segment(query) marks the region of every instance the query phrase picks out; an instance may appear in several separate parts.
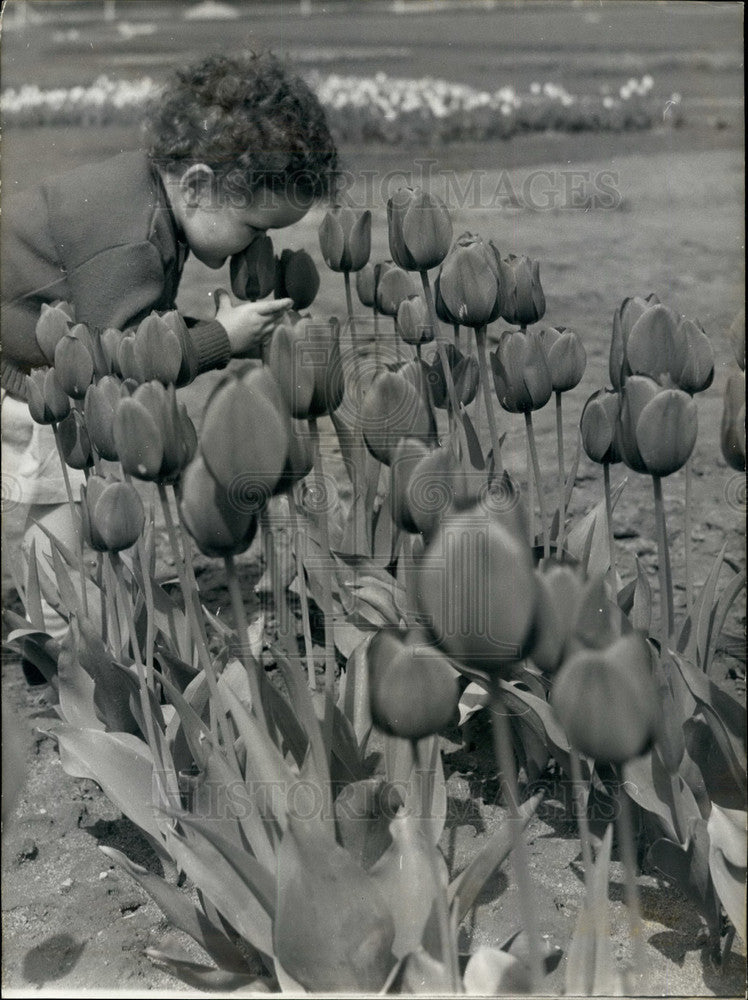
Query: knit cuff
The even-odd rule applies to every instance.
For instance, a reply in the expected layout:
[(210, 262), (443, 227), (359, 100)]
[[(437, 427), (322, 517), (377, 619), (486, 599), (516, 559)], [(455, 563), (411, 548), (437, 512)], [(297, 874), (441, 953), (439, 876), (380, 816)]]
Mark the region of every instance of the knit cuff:
[(2, 388), (12, 396), (18, 399), (26, 400), (26, 373), (10, 360), (3, 359), (2, 364), (2, 369), (0, 377)]
[(198, 374), (212, 369), (225, 367), (231, 356), (231, 350), (228, 335), (224, 327), (217, 321), (213, 320), (196, 323), (189, 331), (196, 349), (197, 370)]

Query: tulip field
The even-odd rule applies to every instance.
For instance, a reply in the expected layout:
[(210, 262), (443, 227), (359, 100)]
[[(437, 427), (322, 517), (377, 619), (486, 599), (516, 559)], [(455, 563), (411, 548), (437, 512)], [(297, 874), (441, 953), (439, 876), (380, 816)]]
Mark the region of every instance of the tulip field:
[[(474, 164), (452, 152), (429, 163), (378, 151), (351, 132), (348, 163), (369, 155), (373, 170), (352, 169), (335, 204), (316, 206), (298, 226), (259, 236), (218, 273), (188, 260), (175, 311), (147, 316), (135, 329), (91, 330), (65, 301), (43, 309), (35, 332), (46, 365), (27, 377), (29, 409), (54, 435), (81, 544), (71, 549), (52, 535), (11, 568), (14, 599), (4, 606), (4, 690), (35, 736), (4, 747), (4, 781), (15, 789), (15, 815), (5, 815), (4, 980), (8, 987), (161, 989), (175, 994), (651, 995), (742, 995), (746, 942), (745, 509), (745, 324), (742, 298), (741, 155), (731, 148), (640, 153), (618, 141), (596, 157), (556, 160), (552, 135), (535, 163), (504, 171), (495, 134)], [(212, 317), (220, 287), (236, 300), (293, 299), (262, 355), (192, 379), (185, 316)], [(61, 640), (47, 634), (48, 605), (65, 628)], [(45, 684), (24, 687), (21, 658)], [(86, 476), (77, 496), (69, 485), (70, 469)]]

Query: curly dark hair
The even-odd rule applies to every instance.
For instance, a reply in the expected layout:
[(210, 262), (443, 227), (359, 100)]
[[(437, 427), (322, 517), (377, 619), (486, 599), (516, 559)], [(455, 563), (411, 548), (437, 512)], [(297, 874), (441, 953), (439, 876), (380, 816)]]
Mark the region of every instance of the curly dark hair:
[(264, 184), (273, 189), (296, 183), (317, 198), (334, 189), (337, 173), (337, 153), (322, 106), (310, 88), (300, 77), (290, 74), (271, 52), (232, 56), (214, 55), (175, 73), (148, 109), (146, 123), (149, 134), (151, 159), (167, 171), (203, 162), (213, 169), (224, 188), (245, 196)]

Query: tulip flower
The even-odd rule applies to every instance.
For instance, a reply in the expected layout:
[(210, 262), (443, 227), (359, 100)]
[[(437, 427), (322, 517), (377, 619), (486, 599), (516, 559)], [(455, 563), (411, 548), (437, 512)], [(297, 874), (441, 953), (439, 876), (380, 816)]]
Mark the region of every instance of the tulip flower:
[(586, 402), (581, 415), (580, 426), (583, 448), (590, 459), (599, 464), (607, 463), (614, 464), (622, 460), (616, 444), (616, 425), (618, 421), (620, 408), (620, 393), (607, 389), (600, 389), (592, 394)]
[(132, 396), (123, 398), (116, 407), (113, 422), (114, 445), (124, 471), (140, 479), (162, 483), (173, 482), (191, 460), (197, 448), (197, 434), (183, 404), (177, 404), (174, 384), (164, 387), (159, 381), (151, 381), (137, 387)]
[(697, 434), (697, 418), (695, 402), (681, 390), (661, 389), (652, 379), (642, 376), (629, 376), (624, 384), (619, 417), (616, 426), (616, 443), (625, 464), (635, 471), (659, 477), (670, 475), (684, 465), (693, 450)]
[(445, 516), (421, 557), (413, 596), (429, 630), (442, 650), (462, 668), (489, 676), (504, 671), (524, 656), (531, 638), (537, 598), (537, 587), (533, 573), (531, 552), (527, 543), (519, 534), (497, 520), (486, 516), (481, 506)]
[(406, 436), (416, 438), (428, 444), (434, 439), (436, 428), (431, 409), (410, 382), (396, 372), (383, 372), (375, 377), (362, 402), (360, 417), (363, 436), (368, 449), (380, 462), (389, 465), (400, 438)]
[(118, 456), (114, 440), (113, 424), (115, 411), (121, 399), (129, 393), (116, 375), (108, 375), (91, 385), (86, 392), (84, 407), (86, 426), (92, 443), (101, 458), (111, 461), (116, 461)]
[(526, 413), (542, 408), (549, 401), (552, 391), (552, 379), (545, 353), (538, 333), (534, 331), (527, 332), (506, 330), (502, 333), (496, 350), (490, 356), (496, 392), (501, 406), (508, 411)]
[(421, 459), (429, 454), (429, 449), (417, 438), (402, 437), (398, 443), (393, 454), (391, 465), (391, 487), (390, 491), (393, 521), (402, 529), (415, 534), (422, 530), (418, 517), (418, 504), (413, 504), (409, 489), (410, 481)]
[(402, 301), (415, 294), (413, 283), (411, 277), (406, 271), (387, 262), (383, 262), (381, 269), (379, 279), (376, 286), (376, 305), (379, 312), (385, 315), (396, 317)]
[(115, 328), (107, 328), (101, 333), (99, 338), (103, 355), (107, 369), (106, 374), (121, 374), (118, 358), (120, 344), (124, 340), (132, 336), (132, 331), (128, 330), (123, 331)]
[(285, 248), (276, 260), (275, 287), (275, 298), (292, 298), (294, 309), (299, 310), (308, 308), (314, 300), (319, 289), (320, 279), (316, 265), (310, 255), (304, 250), (293, 251)]
[(256, 533), (257, 517), (219, 485), (209, 472), (202, 456), (198, 453), (184, 471), (178, 489), (179, 510), (182, 521), (202, 553), (214, 557), (224, 557), (242, 553), (249, 547)]
[(532, 645), (529, 655), (537, 667), (547, 673), (555, 672), (563, 662), (570, 644), (572, 627), (582, 598), (582, 583), (577, 573), (567, 566), (553, 565), (543, 572), (535, 571), (538, 588)]
[(569, 658), (558, 673), (551, 692), (551, 703), (574, 748), (599, 762), (620, 764), (644, 754), (655, 738), (658, 726), (658, 693), (651, 674), (650, 657), (646, 639), (639, 633), (633, 632), (619, 639), (605, 650), (579, 651)]
[(445, 259), (439, 273), (438, 296), (453, 322), (476, 328), (481, 328), (494, 321), (500, 314), (502, 303), (496, 258), (480, 237), (465, 232), (456, 242)]
[(123, 338), (118, 346), (117, 361), (119, 370), (124, 378), (131, 378), (140, 383), (156, 380), (166, 385), (177, 382), (182, 365), (182, 347), (179, 336), (165, 320), (157, 312), (153, 312), (143, 319), (134, 333)]
[(438, 319), (445, 323), (452, 325), (454, 327), (460, 327), (459, 319), (451, 313), (447, 307), (441, 294), (440, 283), (440, 271), (434, 279), (434, 298), (435, 308)]
[(54, 368), (48, 369), (34, 369), (26, 379), (26, 388), (28, 407), (33, 420), (40, 424), (51, 424), (64, 419), (70, 413), (70, 399), (59, 383)]
[(541, 319), (545, 313), (546, 303), (539, 276), (539, 263), (526, 257), (509, 254), (506, 258), (502, 258), (495, 246), (491, 243), (498, 267), (499, 286), (501, 291), (501, 316), (508, 322), (523, 328)]
[(575, 388), (581, 380), (586, 366), (586, 352), (579, 336), (573, 331), (563, 327), (547, 328), (540, 332), (541, 342), (545, 350), (551, 377), (553, 391), (563, 393)]
[(245, 250), (231, 257), (230, 264), (231, 287), (235, 295), (240, 299), (254, 301), (261, 299), (268, 295), (275, 288), (276, 268), (275, 257), (271, 238), (264, 233), (256, 236)]
[(452, 223), (448, 209), (440, 199), (421, 189), (400, 188), (387, 202), (388, 229), (390, 252), (395, 263), (407, 271), (426, 271), (442, 262), (449, 251), (453, 230)]
[(403, 437), (394, 452), (391, 467), (391, 491), (393, 518), (398, 526), (412, 533), (422, 532), (427, 539), (432, 536), (443, 516), (478, 503), (485, 490), (485, 475), (468, 473), (451, 450), (446, 448), (427, 449), (419, 440)]
[(75, 410), (71, 410), (67, 417), (60, 421), (57, 427), (60, 445), (66, 464), (75, 469), (82, 470), (92, 466), (94, 460), (90, 440), (81, 414)]
[(356, 272), (356, 288), (359, 299), (362, 305), (366, 307), (371, 308), (375, 306), (375, 296), (376, 284), (380, 267), (369, 262), (362, 268)]
[(134, 545), (145, 527), (145, 512), (141, 498), (132, 484), (119, 481), (111, 477), (92, 475), (81, 489), (81, 511), (83, 535), (86, 543), (96, 551), (118, 552)]
[(685, 329), (679, 322), (678, 315), (672, 310), (660, 304), (656, 304), (649, 307), (631, 327), (626, 346), (626, 358), (630, 372), (635, 375), (646, 375), (664, 384), (676, 383), (686, 362), (687, 346), (687, 338)]
[(653, 306), (660, 304), (656, 295), (650, 293), (646, 298), (640, 297), (629, 297), (624, 300), (614, 314), (612, 336), (609, 359), (609, 374), (612, 387), (617, 391), (621, 388), (623, 381), (631, 372), (627, 358), (627, 345), (630, 333), (634, 325), (644, 312)]
[(307, 317), (292, 327), (284, 323), (280, 324), (275, 332), (265, 359), (268, 367), (273, 374), (290, 413), (298, 419), (309, 419), (334, 412), (341, 405), (345, 388), (339, 342), (339, 328), (336, 318), (325, 323)]
[(428, 311), (424, 299), (419, 295), (411, 295), (400, 303), (397, 313), (397, 327), (400, 335), (406, 343), (419, 347), (424, 343), (432, 341), (434, 337), (433, 330), (429, 320)]
[(673, 379), (678, 388), (692, 395), (705, 390), (711, 385), (714, 377), (714, 352), (709, 338), (701, 325), (697, 322), (681, 316), (678, 325), (681, 333), (685, 340), (685, 361), (679, 373)]
[[(477, 360), (471, 355), (464, 355), (451, 344), (447, 344), (445, 348), (448, 364), (451, 370), (457, 398), (465, 406), (469, 405), (476, 396), (479, 385), (479, 370)], [(434, 405), (438, 408), (446, 408), (448, 399), (446, 382), (441, 357), (437, 352), (431, 365), (427, 375)]]
[(53, 306), (43, 303), (41, 307), (41, 311), (35, 330), (37, 343), (47, 361), (50, 365), (54, 363), (55, 353), (58, 342), (71, 331), (71, 319), (68, 313), (62, 308), (58, 306)]
[(721, 426), (720, 442), (722, 454), (728, 464), (739, 472), (744, 472), (746, 468), (746, 447), (745, 420), (746, 416), (745, 399), (746, 384), (744, 371), (729, 374), (725, 388), (723, 411)]
[(409, 740), (417, 740), (436, 733), (447, 727), (455, 716), (459, 697), (458, 673), (445, 656), (431, 645), (418, 641), (413, 633), (404, 636), (389, 629), (381, 629), (372, 638), (367, 653), (370, 705), (372, 720), (377, 727), (392, 735)]
[(349, 207), (336, 207), (326, 213), (319, 228), (319, 240), (323, 258), (330, 269), (337, 272), (358, 272), (368, 263), (371, 249), (371, 212), (367, 210), (360, 213)]
[(277, 903), (273, 924), (274, 951), (283, 970), (306, 990), (316, 993), (379, 993), (395, 963), (392, 948), (395, 936), (394, 920), (383, 894), (374, 881), (328, 833), (319, 821), (302, 821), (289, 814), (288, 823), (278, 849), (278, 874)]
[(268, 367), (253, 367), (242, 374), (228, 377), (213, 393), (206, 406), (200, 445), (202, 456), (211, 474), (230, 496), (243, 498), (242, 503), (251, 504), (252, 512), (259, 512), (272, 494), (285, 468), (289, 449), (289, 426), (282, 415), (284, 404), (280, 389)]
[(54, 364), (59, 384), (68, 395), (75, 399), (82, 399), (94, 376), (94, 363), (90, 349), (80, 335), (75, 334), (71, 331), (59, 340), (55, 349)]

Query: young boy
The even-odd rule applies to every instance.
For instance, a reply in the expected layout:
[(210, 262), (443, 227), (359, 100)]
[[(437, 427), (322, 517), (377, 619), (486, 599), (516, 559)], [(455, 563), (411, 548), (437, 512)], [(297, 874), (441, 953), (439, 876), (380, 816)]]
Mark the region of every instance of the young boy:
[[(25, 544), (29, 544), (34, 521), (42, 523), (70, 546), (75, 538), (51, 428), (34, 424), (25, 403), (25, 377), (32, 368), (47, 364), (34, 339), (42, 304), (64, 299), (74, 305), (76, 321), (98, 329), (132, 327), (152, 311), (173, 310), (184, 261), (190, 252), (210, 268), (220, 268), (230, 256), (244, 250), (259, 233), (299, 222), (315, 200), (329, 191), (336, 172), (336, 151), (320, 103), (304, 82), (287, 74), (275, 58), (267, 54), (247, 57), (211, 57), (174, 75), (148, 113), (150, 152), (125, 153), (104, 162), (76, 169), (2, 204), (2, 391), (3, 495), (25, 515)], [(225, 365), (231, 357), (257, 357), (291, 299), (233, 305), (227, 295), (221, 296), (214, 321), (189, 323), (188, 361), (192, 376)], [(83, 478), (70, 470), (75, 495)]]

